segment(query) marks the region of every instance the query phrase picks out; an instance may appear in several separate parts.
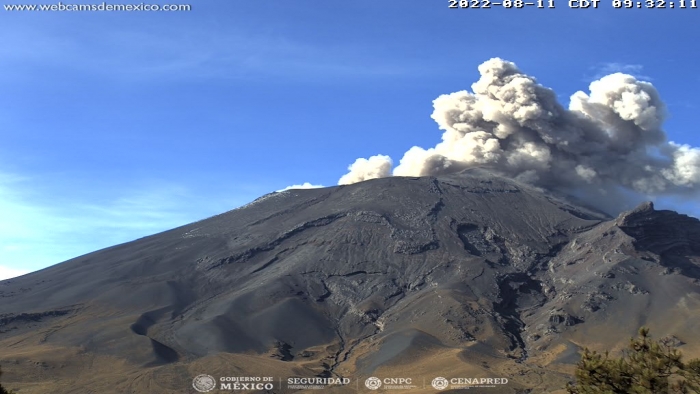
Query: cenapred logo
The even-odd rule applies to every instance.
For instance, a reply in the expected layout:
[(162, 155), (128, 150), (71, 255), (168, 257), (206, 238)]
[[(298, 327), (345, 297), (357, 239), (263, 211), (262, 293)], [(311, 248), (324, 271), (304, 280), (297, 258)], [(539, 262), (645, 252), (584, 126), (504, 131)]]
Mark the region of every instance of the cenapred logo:
[(380, 379), (376, 377), (369, 377), (371, 378), (366, 379), (365, 384), (366, 387), (371, 390), (375, 390), (379, 389), (382, 385), (382, 383)]
[(462, 389), (479, 388), (493, 388), (499, 385), (504, 385), (508, 384), (508, 378), (487, 378), (483, 377), (479, 378), (471, 377), (461, 377), (448, 379), (443, 377), (435, 377), (431, 383), (432, 387), (438, 390), (443, 390), (448, 388), (460, 390)]
[(196, 391), (204, 393), (212, 391), (216, 387), (217, 381), (213, 376), (206, 374), (200, 374), (194, 378), (192, 386)]
[(449, 381), (446, 378), (442, 377), (437, 377), (433, 379), (431, 383), (432, 387), (438, 390), (442, 390), (446, 389), (449, 385)]

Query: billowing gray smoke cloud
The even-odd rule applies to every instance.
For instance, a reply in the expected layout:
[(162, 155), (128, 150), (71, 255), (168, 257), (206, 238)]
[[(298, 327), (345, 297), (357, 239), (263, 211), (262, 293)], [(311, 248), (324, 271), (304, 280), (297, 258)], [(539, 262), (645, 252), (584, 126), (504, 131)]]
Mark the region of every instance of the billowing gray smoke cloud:
[[(662, 126), (666, 108), (652, 84), (637, 80), (634, 76), (618, 73), (606, 76), (590, 84), (589, 94), (579, 91), (573, 95), (568, 110), (559, 104), (553, 91), (537, 83), (534, 78), (521, 72), (514, 63), (495, 58), (479, 65), (480, 79), (472, 85), (473, 92), (463, 91), (440, 96), (434, 102), (433, 118), (444, 132), (440, 143), (428, 150), (415, 146), (408, 150), (393, 171), (394, 176), (414, 176), (437, 175), (474, 167), (484, 167), (539, 187), (573, 193), (602, 208), (609, 210), (623, 207), (604, 204), (600, 202), (624, 195), (628, 198), (643, 195), (684, 195), (700, 192), (700, 149), (667, 141)], [(377, 155), (368, 159), (359, 159), (349, 167), (350, 172), (340, 179), (339, 184), (347, 184), (391, 175), (392, 160), (387, 156)]]
[(347, 168), (351, 171), (339, 179), (339, 184), (350, 184), (372, 179), (386, 177), (391, 175), (392, 161), (389, 156), (383, 155), (376, 155), (367, 159), (359, 158)]

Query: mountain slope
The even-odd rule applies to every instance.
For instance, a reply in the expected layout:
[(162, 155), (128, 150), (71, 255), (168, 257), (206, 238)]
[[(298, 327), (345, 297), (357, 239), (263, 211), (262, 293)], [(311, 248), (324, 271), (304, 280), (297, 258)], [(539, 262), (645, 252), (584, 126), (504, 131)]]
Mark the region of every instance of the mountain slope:
[(116, 392), (191, 392), (191, 378), (202, 371), (217, 376), (344, 376), (356, 378), (407, 373), (425, 378), (444, 375), (506, 377), (511, 380), (502, 393), (537, 387), (537, 392), (563, 386), (579, 346), (615, 347), (626, 342), (640, 324), (649, 324), (657, 335), (672, 335), (693, 353), (700, 348), (690, 340), (699, 323), (700, 225), (697, 220), (646, 205), (616, 218), (572, 204), (526, 185), (478, 169), (454, 175), (418, 178), (387, 178), (332, 188), (288, 191), (267, 195), (242, 208), (166, 232), (98, 251), (23, 277), (0, 282), (0, 359), (10, 386), (26, 392), (69, 392), (77, 387), (109, 387)]

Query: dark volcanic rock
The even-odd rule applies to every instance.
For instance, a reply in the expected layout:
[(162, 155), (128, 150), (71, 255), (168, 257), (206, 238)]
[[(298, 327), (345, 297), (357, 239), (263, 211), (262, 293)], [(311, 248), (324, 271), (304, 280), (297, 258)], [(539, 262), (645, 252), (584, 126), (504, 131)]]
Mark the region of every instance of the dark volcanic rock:
[(267, 355), (265, 359), (287, 364), (300, 363), (297, 367), (323, 377), (350, 371), (367, 374), (430, 354), (450, 354), (448, 349), (463, 349), (462, 360), (503, 360), (547, 366), (542, 357), (561, 347), (571, 354), (572, 344), (613, 346), (626, 340), (643, 323), (663, 334), (689, 343), (693, 325), (700, 322), (699, 278), (700, 232), (699, 220), (668, 211), (655, 211), (649, 202), (614, 219), (599, 212), (575, 205), (531, 187), (476, 169), (453, 175), (421, 178), (394, 177), (323, 189), (295, 190), (269, 194), (239, 209), (146, 238), (98, 251), (23, 277), (0, 282), (0, 341), (20, 351), (29, 331), (6, 328), (14, 324), (34, 324), (32, 331), (44, 333), (39, 343), (56, 348), (76, 348), (95, 357), (115, 357), (142, 368), (179, 365), (222, 354)]
[(616, 220), (617, 226), (627, 234), (634, 238), (637, 246), (659, 255), (667, 253), (679, 254), (700, 253), (700, 229), (697, 219), (671, 211), (655, 211), (652, 202), (646, 202), (631, 211), (623, 213)]

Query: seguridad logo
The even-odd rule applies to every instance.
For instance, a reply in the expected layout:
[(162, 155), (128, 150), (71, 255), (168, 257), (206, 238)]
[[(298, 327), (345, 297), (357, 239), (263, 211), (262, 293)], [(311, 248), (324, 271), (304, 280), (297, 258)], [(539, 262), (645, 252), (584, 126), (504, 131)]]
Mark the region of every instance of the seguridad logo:
[(351, 384), (351, 379), (347, 378), (327, 378), (315, 377), (311, 378), (297, 377), (287, 378), (287, 389), (302, 389), (306, 390), (311, 389), (324, 389), (333, 386), (345, 386)]

